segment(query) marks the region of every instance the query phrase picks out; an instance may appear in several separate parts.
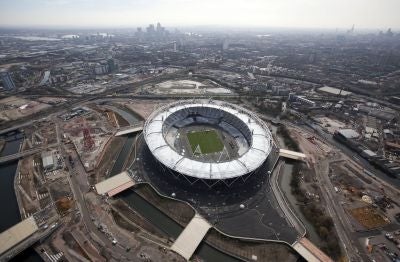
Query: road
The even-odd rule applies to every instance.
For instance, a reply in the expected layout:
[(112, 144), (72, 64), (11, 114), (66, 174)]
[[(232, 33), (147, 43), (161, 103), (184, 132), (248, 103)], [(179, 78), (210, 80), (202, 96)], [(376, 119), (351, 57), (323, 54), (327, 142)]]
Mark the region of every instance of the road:
[[(88, 94), (79, 96), (74, 99), (68, 99), (68, 102), (60, 105), (54, 106), (46, 110), (40, 111), (34, 114), (13, 121), (9, 121), (3, 124), (0, 133), (15, 130), (15, 126), (19, 126), (21, 127), (26, 126), (26, 122), (30, 123), (30, 124), (37, 120), (55, 113), (61, 113), (66, 112), (73, 108), (83, 104), (86, 102), (104, 98), (109, 95), (111, 100), (114, 93), (122, 93), (130, 88), (131, 92), (144, 85), (169, 79), (172, 77), (178, 76), (184, 72), (179, 71), (171, 74), (156, 76), (156, 77), (137, 82), (135, 83), (122, 85), (114, 88), (109, 89), (104, 92), (100, 94), (92, 95)], [(45, 94), (41, 95), (35, 94), (31, 97), (41, 96), (39, 97), (48, 96)], [(30, 95), (22, 95), (20, 96), (30, 97)]]
[[(78, 181), (78, 177), (88, 175), (83, 171), (85, 167), (81, 166), (81, 161), (75, 160), (74, 162), (74, 166), (73, 168), (68, 160), (65, 163), (69, 171), (68, 179), (70, 186), (84, 223), (89, 231), (96, 235), (97, 238), (100, 239), (104, 247), (105, 248), (110, 251), (114, 254), (118, 254), (120, 261), (124, 261), (129, 257), (130, 260), (135, 260), (134, 255), (127, 253), (125, 248), (119, 245), (113, 245), (109, 239), (102, 233), (98, 229), (92, 220), (91, 214), (85, 202), (84, 195), (87, 191), (89, 187), (88, 183), (83, 183)], [(60, 151), (63, 156), (68, 156), (65, 146), (61, 144)], [(80, 184), (85, 187), (82, 192)], [(61, 132), (57, 132), (57, 136), (61, 136)], [(121, 256), (121, 254), (126, 254), (126, 256)], [(61, 139), (60, 137), (57, 139)], [(83, 185), (86, 184), (86, 186)]]
[(325, 159), (319, 158), (315, 166), (315, 170), (316, 176), (318, 180), (322, 190), (322, 191), (326, 193), (322, 195), (326, 203), (326, 208), (329, 214), (332, 219), (335, 226), (336, 231), (340, 239), (343, 244), (346, 255), (350, 261), (367, 261), (366, 258), (361, 259), (359, 252), (353, 239), (349, 236), (352, 231), (352, 227), (350, 223), (347, 219), (347, 215), (344, 210), (342, 206), (339, 204), (335, 194), (334, 187), (331, 183), (329, 176), (329, 165), (332, 160)]

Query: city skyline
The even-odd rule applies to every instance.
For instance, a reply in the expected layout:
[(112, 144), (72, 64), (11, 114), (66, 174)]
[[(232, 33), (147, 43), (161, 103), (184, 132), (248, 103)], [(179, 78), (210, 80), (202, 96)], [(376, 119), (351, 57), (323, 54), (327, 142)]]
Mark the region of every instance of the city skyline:
[(102, 0), (98, 1), (88, 0), (40, 0), (36, 1), (24, 0), (14, 2), (1, 0), (0, 5), (1, 14), (0, 27), (126, 27), (143, 26), (153, 21), (161, 21), (166, 27), (187, 26), (209, 26), (256, 27), (311, 28), (325, 28), (329, 29), (342, 28), (348, 28), (355, 24), (356, 28), (385, 29), (390, 28), (395, 29), (400, 28), (400, 19), (398, 19), (397, 12), (400, 8), (400, 2), (395, 0), (388, 0), (380, 1), (374, 0), (334, 1), (301, 0), (291, 1), (287, 0), (281, 1), (272, 0), (268, 1), (254, 0), (249, 2), (241, 0), (229, 1), (224, 0), (216, 2), (209, 0), (202, 1), (184, 0), (129, 1), (125, 0), (112, 1)]

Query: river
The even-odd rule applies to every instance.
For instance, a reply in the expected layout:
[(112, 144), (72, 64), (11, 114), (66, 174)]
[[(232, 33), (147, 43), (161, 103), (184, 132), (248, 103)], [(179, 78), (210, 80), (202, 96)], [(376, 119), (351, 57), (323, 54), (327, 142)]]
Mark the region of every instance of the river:
[[(296, 198), (292, 193), (290, 183), (293, 175), (293, 165), (287, 162), (282, 165), (283, 173), (279, 178), (278, 182), (281, 189), (284, 193), (287, 200), (290, 205), (291, 209), (295, 212), (296, 216), (300, 219), (306, 228), (309, 239), (314, 243), (318, 243), (321, 241), (313, 226), (304, 216), (300, 209), (299, 203)], [(277, 132), (277, 126), (271, 125), (271, 130), (278, 140), (281, 147), (285, 148), (285, 143), (283, 138)]]
[[(21, 220), (20, 213), (17, 201), (14, 190), (14, 179), (17, 169), (18, 161), (16, 161), (0, 165), (0, 198), (2, 209), (2, 214), (0, 217), (0, 233), (12, 226), (20, 222)], [(1, 137), (6, 139), (6, 142), (5, 146), (0, 154), (1, 157), (16, 153), (20, 150), (21, 144), (23, 140), (23, 135), (19, 133), (14, 133), (11, 135), (5, 135)], [(35, 262), (43, 261), (33, 248), (29, 248), (10, 261)]]

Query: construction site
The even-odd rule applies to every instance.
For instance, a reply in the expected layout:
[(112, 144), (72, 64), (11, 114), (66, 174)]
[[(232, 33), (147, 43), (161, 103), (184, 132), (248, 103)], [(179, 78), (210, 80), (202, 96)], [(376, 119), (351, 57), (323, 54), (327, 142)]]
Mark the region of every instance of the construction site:
[(69, 114), (61, 116), (64, 120), (61, 124), (60, 127), (63, 133), (63, 138), (64, 140), (73, 144), (87, 172), (91, 171), (96, 167), (99, 157), (112, 134), (110, 130), (118, 124), (117, 117), (113, 114), (106, 111), (97, 111), (87, 107), (83, 108), (79, 108)]
[(34, 114), (38, 112), (49, 108), (57, 104), (64, 103), (66, 99), (58, 98), (51, 98), (45, 97), (35, 100), (30, 100), (19, 97), (11, 96), (0, 100), (0, 124), (6, 122), (19, 119)]
[(216, 94), (234, 94), (231, 90), (226, 88), (211, 80), (205, 79), (207, 80), (193, 78), (193, 79), (174, 80), (170, 80), (156, 84), (148, 85), (143, 86), (138, 92), (142, 94), (152, 94), (156, 95), (165, 94), (177, 94), (181, 95), (190, 94), (194, 95), (207, 94), (211, 95)]

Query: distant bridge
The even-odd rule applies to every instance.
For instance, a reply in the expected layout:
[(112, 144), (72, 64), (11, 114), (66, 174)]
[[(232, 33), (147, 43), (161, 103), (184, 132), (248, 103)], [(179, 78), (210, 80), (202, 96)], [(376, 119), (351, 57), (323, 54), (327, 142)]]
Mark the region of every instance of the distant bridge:
[(42, 151), (43, 150), (52, 147), (57, 146), (57, 144), (56, 143), (43, 147), (38, 147), (33, 149), (27, 150), (14, 154), (1, 157), (0, 158), (0, 164), (2, 164), (15, 160), (31, 155), (35, 154)]
[(295, 160), (300, 160), (305, 161), (306, 159), (306, 155), (302, 153), (285, 149), (280, 149), (279, 152), (279, 156)]
[(143, 130), (144, 122), (142, 121), (129, 126), (120, 128), (115, 134), (115, 136), (122, 136), (130, 133), (134, 133), (139, 132)]

